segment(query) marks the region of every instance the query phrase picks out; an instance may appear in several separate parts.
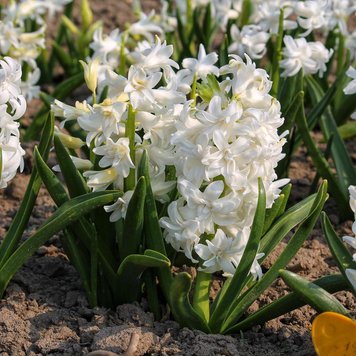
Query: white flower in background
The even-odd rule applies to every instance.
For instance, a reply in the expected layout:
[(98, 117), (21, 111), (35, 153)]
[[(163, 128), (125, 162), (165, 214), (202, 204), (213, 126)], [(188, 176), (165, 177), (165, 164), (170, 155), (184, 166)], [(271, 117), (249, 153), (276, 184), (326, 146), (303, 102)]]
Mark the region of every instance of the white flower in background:
[(163, 36), (164, 34), (163, 29), (158, 25), (154, 22), (155, 12), (153, 9), (147, 16), (145, 13), (141, 12), (139, 21), (135, 22), (136, 23), (131, 24), (127, 31), (131, 36), (139, 35), (145, 38), (148, 42), (153, 43), (154, 41), (154, 34), (160, 35)]
[(298, 23), (302, 28), (307, 30), (301, 35), (306, 36), (311, 33), (314, 29), (326, 28), (332, 15), (331, 4), (329, 0), (307, 0), (305, 1), (298, 1), (295, 5), (294, 11), (298, 17), (297, 18)]
[[(345, 236), (343, 237), (343, 241), (347, 243), (349, 245), (354, 249), (356, 250), (356, 186), (351, 186), (349, 187), (350, 199), (350, 206), (352, 210), (354, 213), (354, 220), (352, 227), (352, 231), (354, 235), (353, 237), (349, 236)], [(356, 269), (346, 269), (345, 271), (347, 276), (353, 287), (356, 291)], [(356, 263), (356, 253), (354, 253), (353, 255), (353, 259)]]
[[(36, 60), (45, 47), (45, 38), (46, 24), (45, 16), (51, 17), (57, 12), (63, 10), (64, 6), (73, 0), (54, 0), (50, 1), (44, 0), (23, 0), (18, 2), (12, 1), (6, 6), (2, 8), (0, 23), (0, 51), (2, 56), (10, 56), (21, 63), (19, 65), (27, 64), (28, 70), (26, 74), (26, 79), (21, 86), (24, 96), (29, 100), (39, 95), (39, 87), (36, 85), (40, 75), (39, 69), (36, 64)], [(27, 20), (33, 21), (35, 25), (36, 30), (30, 32), (26, 23)]]
[[(356, 93), (356, 69), (351, 66), (350, 66), (348, 70), (346, 71), (346, 75), (352, 79), (344, 89), (345, 90), (343, 90), (346, 95), (351, 95)], [(352, 119), (356, 119), (356, 110), (351, 116)]]
[(130, 56), (134, 64), (139, 66), (145, 70), (146, 72), (159, 70), (160, 68), (164, 70), (172, 67), (178, 69), (179, 69), (179, 65), (174, 61), (170, 58), (173, 53), (173, 45), (167, 45), (165, 41), (162, 45), (160, 38), (156, 37), (155, 43), (148, 46), (149, 47), (139, 49), (139, 50), (131, 53)]
[(329, 19), (329, 23), (328, 26), (329, 30), (333, 30), (337, 25), (343, 35), (347, 35), (348, 31), (347, 30), (347, 26), (348, 20), (350, 15), (356, 11), (356, 4), (354, 0), (331, 0), (332, 6), (332, 14)]
[(211, 4), (212, 8), (212, 16), (215, 18), (221, 29), (226, 30), (227, 21), (237, 19), (240, 13), (233, 5), (235, 3), (231, 0), (213, 0)]
[(327, 50), (321, 42), (307, 42), (305, 38), (294, 39), (290, 36), (284, 36), (283, 40), (285, 45), (283, 49), (283, 55), (284, 59), (280, 62), (280, 65), (284, 70), (281, 76), (293, 76), (297, 74), (301, 68), (305, 75), (318, 73), (321, 78), (326, 69), (326, 64), (329, 60), (333, 52), (332, 50)]
[(119, 29), (113, 30), (109, 35), (103, 34), (103, 28), (99, 27), (94, 33), (93, 38), (93, 42), (91, 42), (90, 47), (94, 51), (93, 58), (99, 58), (102, 64), (109, 64), (111, 68), (116, 68), (119, 64), (119, 59), (121, 43), (122, 38)]
[(297, 28), (297, 22), (288, 18), (293, 14), (293, 1), (279, 0), (267, 0), (262, 2), (257, 3), (255, 7), (251, 16), (251, 22), (260, 26), (263, 30), (272, 34), (278, 34), (279, 25), (280, 9), (283, 8), (284, 10), (284, 20), (283, 24), (284, 30), (291, 30)]
[(349, 50), (350, 54), (350, 60), (352, 61), (356, 59), (356, 30), (355, 30), (349, 34), (346, 34), (345, 41), (345, 47)]
[(311, 49), (312, 53), (311, 54), (311, 59), (315, 61), (317, 64), (319, 77), (322, 77), (324, 72), (327, 70), (326, 63), (328, 63), (333, 53), (333, 49), (328, 50), (324, 45), (324, 44), (318, 41), (316, 42), (310, 42), (309, 45)]
[(21, 86), (21, 91), (22, 93), (28, 101), (32, 100), (34, 98), (38, 98), (39, 96), (40, 90), (40, 86), (36, 85), (40, 78), (41, 73), (39, 68), (37, 67), (30, 72), (29, 71), (28, 77), (26, 81), (21, 81), (20, 88)]
[(261, 27), (256, 25), (247, 25), (243, 27), (241, 32), (235, 24), (231, 28), (231, 34), (232, 42), (228, 48), (229, 53), (235, 53), (242, 56), (246, 53), (253, 59), (260, 59), (266, 52), (266, 44), (269, 39), (269, 35), (267, 32), (263, 31)]
[(218, 55), (214, 52), (207, 55), (203, 44), (200, 44), (199, 48), (198, 57), (197, 59), (193, 58), (185, 58), (182, 63), (183, 68), (189, 69), (193, 75), (195, 75), (199, 78), (205, 78), (209, 74), (213, 74), (217, 76), (219, 73), (219, 68), (213, 65), (218, 61)]

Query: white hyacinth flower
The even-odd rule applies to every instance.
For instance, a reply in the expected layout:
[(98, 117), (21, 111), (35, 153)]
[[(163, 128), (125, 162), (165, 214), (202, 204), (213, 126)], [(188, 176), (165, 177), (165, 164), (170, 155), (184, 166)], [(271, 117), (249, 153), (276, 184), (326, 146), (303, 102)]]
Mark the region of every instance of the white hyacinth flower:
[(229, 53), (235, 53), (242, 56), (246, 53), (253, 59), (260, 59), (266, 52), (266, 44), (270, 37), (268, 33), (263, 30), (260, 26), (254, 25), (247, 25), (243, 27), (241, 32), (235, 24), (231, 28), (231, 34), (232, 42), (228, 48)]
[(209, 74), (219, 75), (219, 69), (213, 65), (217, 62), (218, 58), (217, 54), (214, 52), (207, 55), (203, 44), (200, 44), (199, 48), (198, 57), (197, 59), (193, 58), (185, 58), (182, 63), (183, 68), (189, 69), (193, 75), (195, 75), (199, 78), (205, 78)]
[(302, 68), (305, 75), (319, 73), (320, 78), (326, 70), (326, 64), (329, 60), (332, 54), (332, 50), (327, 50), (321, 42), (312, 42), (308, 43), (305, 38), (294, 39), (290, 36), (285, 36), (283, 40), (285, 45), (283, 49), (283, 55), (284, 59), (280, 62), (280, 65), (284, 70), (281, 76), (295, 76)]
[[(344, 89), (345, 90), (343, 90), (346, 95), (351, 95), (356, 93), (356, 69), (351, 66), (350, 66), (346, 72), (346, 75), (352, 79)], [(356, 111), (352, 113), (351, 117), (352, 119), (356, 119)]]

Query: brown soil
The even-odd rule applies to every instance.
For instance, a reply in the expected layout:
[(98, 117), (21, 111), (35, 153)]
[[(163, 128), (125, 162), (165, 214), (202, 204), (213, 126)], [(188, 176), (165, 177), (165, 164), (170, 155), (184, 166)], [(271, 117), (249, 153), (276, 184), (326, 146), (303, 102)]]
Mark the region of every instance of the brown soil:
[[(91, 354), (111, 356), (111, 352), (116, 354), (145, 355), (155, 354), (164, 355), (270, 355), (314, 355), (310, 334), (311, 322), (316, 314), (314, 310), (307, 306), (270, 321), (249, 331), (230, 336), (216, 335), (207, 335), (202, 332), (181, 328), (172, 320), (154, 321), (152, 314), (148, 312), (146, 303), (121, 305), (114, 311), (101, 308), (89, 308), (78, 274), (70, 264), (61, 247), (58, 236), (53, 236), (46, 245), (41, 247), (14, 277), (0, 303), (0, 355), (84, 355), (99, 349), (106, 352)], [(337, 269), (322, 235), (321, 228), (317, 227), (288, 266), (289, 269), (311, 280), (328, 274), (335, 273)], [(8, 188), (0, 193), (0, 237), (4, 236), (18, 208), (29, 178), (29, 174), (18, 174)], [(292, 201), (296, 202), (307, 196), (315, 173), (310, 161), (302, 147), (292, 162), (290, 174), (293, 185)], [(105, 17), (106, 26), (113, 28), (113, 24), (128, 21), (129, 1), (110, 1), (92, 2), (95, 13)], [(24, 238), (28, 237), (54, 210), (54, 205), (44, 188), (40, 193)], [(251, 312), (279, 297), (289, 291), (281, 280), (277, 280), (251, 308)], [(350, 233), (351, 221), (340, 223), (335, 205), (331, 199), (327, 204), (326, 208), (332, 221), (340, 235)], [(335, 295), (353, 314), (356, 309), (356, 301), (350, 292), (340, 292)], [(264, 265), (267, 269), (286, 244), (282, 243)], [(348, 152), (355, 152), (356, 142), (350, 142)], [(136, 353), (131, 353), (128, 349), (131, 340), (131, 346), (136, 347)], [(29, 157), (26, 161), (27, 171), (31, 170)], [(146, 1), (149, 7), (154, 1)]]

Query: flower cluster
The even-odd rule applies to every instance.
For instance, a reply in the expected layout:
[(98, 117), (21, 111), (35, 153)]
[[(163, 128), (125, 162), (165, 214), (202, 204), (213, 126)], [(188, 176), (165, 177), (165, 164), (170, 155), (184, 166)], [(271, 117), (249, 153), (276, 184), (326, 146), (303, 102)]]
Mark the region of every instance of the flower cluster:
[[(103, 190), (110, 186), (122, 190), (126, 193), (114, 204), (105, 208), (110, 213), (112, 221), (125, 217), (127, 205), (132, 195), (132, 187), (127, 184), (129, 177), (134, 172), (143, 150), (147, 150), (150, 161), (151, 183), (155, 199), (161, 203), (169, 203), (167, 217), (163, 217), (160, 222), (167, 242), (194, 262), (201, 258), (200, 267), (207, 272), (222, 270), (226, 273), (233, 274), (240, 260), (248, 239), (258, 196), (258, 178), (262, 179), (267, 195), (267, 203), (270, 208), (286, 180), (276, 181), (275, 167), (282, 156), (283, 140), (276, 131), (283, 123), (278, 102), (268, 94), (271, 84), (265, 71), (256, 68), (248, 56), (245, 63), (240, 57), (233, 55), (228, 65), (218, 68), (215, 64), (218, 59), (216, 53), (206, 54), (204, 46), (200, 45), (198, 58), (187, 58), (182, 62), (183, 68), (179, 70), (178, 64), (170, 58), (174, 47), (161, 42), (157, 36), (153, 45), (143, 44), (129, 55), (133, 62), (126, 78), (104, 65), (104, 78), (100, 79), (98, 67), (87, 65), (85, 77), (93, 92), (96, 86), (109, 88), (107, 98), (99, 103), (81, 102), (72, 107), (58, 101), (51, 107), (56, 115), (68, 120), (76, 120), (81, 128), (87, 132), (86, 143), (99, 158), (97, 162), (101, 170), (87, 170), (83, 173), (89, 186), (94, 190)], [(168, 193), (176, 187), (180, 198), (171, 202)], [(251, 271), (256, 277), (262, 274), (256, 260)]]
[[(349, 187), (350, 199), (350, 206), (352, 210), (354, 213), (354, 220), (355, 220), (352, 226), (352, 231), (355, 236), (354, 237), (348, 236), (344, 236), (343, 238), (344, 242), (345, 242), (350, 245), (353, 249), (356, 249), (356, 186), (351, 186)], [(350, 269), (350, 268), (345, 270), (345, 272), (354, 289), (356, 290), (356, 270), (354, 269)], [(354, 253), (353, 255), (353, 259), (356, 263), (356, 253)]]
[[(3, 56), (7, 55), (18, 60), (22, 65), (26, 63), (26, 69), (23, 74), (21, 85), (23, 95), (29, 100), (39, 95), (39, 86), (36, 85), (40, 77), (40, 70), (36, 64), (36, 60), (45, 47), (45, 37), (46, 25), (44, 19), (46, 13), (50, 18), (57, 12), (62, 10), (63, 6), (73, 0), (55, 0), (51, 1), (39, 0), (23, 0), (19, 2), (12, 1), (7, 7), (2, 10), (2, 16), (0, 20), (0, 52)], [(29, 23), (31, 27), (34, 30), (29, 31)]]
[(0, 125), (0, 188), (5, 188), (10, 180), (14, 177), (18, 168), (23, 169), (23, 156), (25, 152), (21, 147), (20, 142), (19, 123), (16, 121), (22, 117), (26, 109), (26, 103), (25, 99), (21, 93), (20, 82), (21, 84), (21, 67), (18, 61), (6, 56), (3, 60), (0, 60), (0, 110), (1, 114)]
[[(218, 68), (213, 65), (217, 59), (210, 54), (195, 63), (195, 66), (190, 65), (190, 75), (202, 80), (199, 94), (202, 100), (195, 105), (190, 100), (185, 104), (175, 124), (175, 129), (171, 141), (174, 145), (174, 162), (177, 174), (178, 188), (181, 197), (168, 206), (168, 217), (161, 218), (161, 224), (164, 229), (166, 239), (176, 250), (181, 251), (194, 262), (201, 260), (201, 269), (207, 272), (223, 271), (228, 274), (233, 274), (241, 258), (248, 240), (258, 197), (258, 178), (262, 179), (267, 195), (267, 204), (269, 208), (280, 192), (279, 187), (285, 184), (287, 180), (276, 181), (277, 176), (274, 171), (278, 162), (284, 156), (281, 152), (285, 140), (278, 135), (277, 130), (283, 123), (281, 116), (279, 103), (268, 94), (271, 84), (265, 71), (255, 67), (250, 58), (246, 56), (246, 64), (239, 56), (233, 55), (228, 65)], [(251, 271), (256, 278), (262, 273), (256, 260)], [(228, 75), (227, 79), (220, 82), (216, 79), (221, 75)], [(191, 59), (187, 59), (182, 64), (190, 64)], [(207, 78), (207, 73), (215, 73)]]

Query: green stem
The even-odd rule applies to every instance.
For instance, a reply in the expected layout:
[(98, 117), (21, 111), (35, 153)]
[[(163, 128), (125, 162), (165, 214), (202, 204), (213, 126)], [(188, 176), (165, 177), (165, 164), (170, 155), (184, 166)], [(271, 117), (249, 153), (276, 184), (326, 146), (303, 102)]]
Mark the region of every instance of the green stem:
[(282, 52), (283, 32), (284, 12), (283, 8), (280, 9), (279, 22), (279, 26), (277, 38), (276, 42), (275, 55), (272, 67), (272, 77), (273, 83), (271, 93), (272, 97), (276, 97), (278, 92), (279, 82), (280, 77), (279, 72), (279, 65), (280, 61), (282, 58)]
[[(129, 138), (130, 157), (133, 163), (135, 164), (135, 112), (131, 104), (129, 104), (128, 109), (128, 116), (125, 129), (125, 136)], [(134, 169), (130, 169), (129, 175), (125, 179), (124, 183), (125, 191), (129, 190), (133, 190), (135, 186), (135, 169), (133, 168)]]
[(97, 99), (96, 92), (94, 92), (92, 94), (93, 100), (93, 104), (94, 106), (97, 102)]
[(344, 62), (345, 58), (345, 40), (344, 35), (343, 35), (340, 30), (338, 38), (339, 40), (337, 56), (337, 68), (336, 73), (337, 75), (340, 74), (343, 69)]
[(195, 74), (193, 79), (192, 88), (190, 95), (191, 100), (193, 100), (192, 105), (192, 107), (195, 107), (196, 105), (196, 99), (197, 93), (196, 95), (197, 83), (197, 74)]
[(122, 38), (121, 42), (119, 59), (120, 59), (119, 65), (119, 69), (118, 71), (120, 75), (125, 76), (126, 61), (125, 48), (126, 36), (122, 34)]
[(200, 316), (208, 323), (210, 316), (210, 311), (209, 292), (211, 280), (211, 274), (202, 272), (203, 271), (197, 271), (197, 274), (195, 286), (193, 298), (193, 307)]

